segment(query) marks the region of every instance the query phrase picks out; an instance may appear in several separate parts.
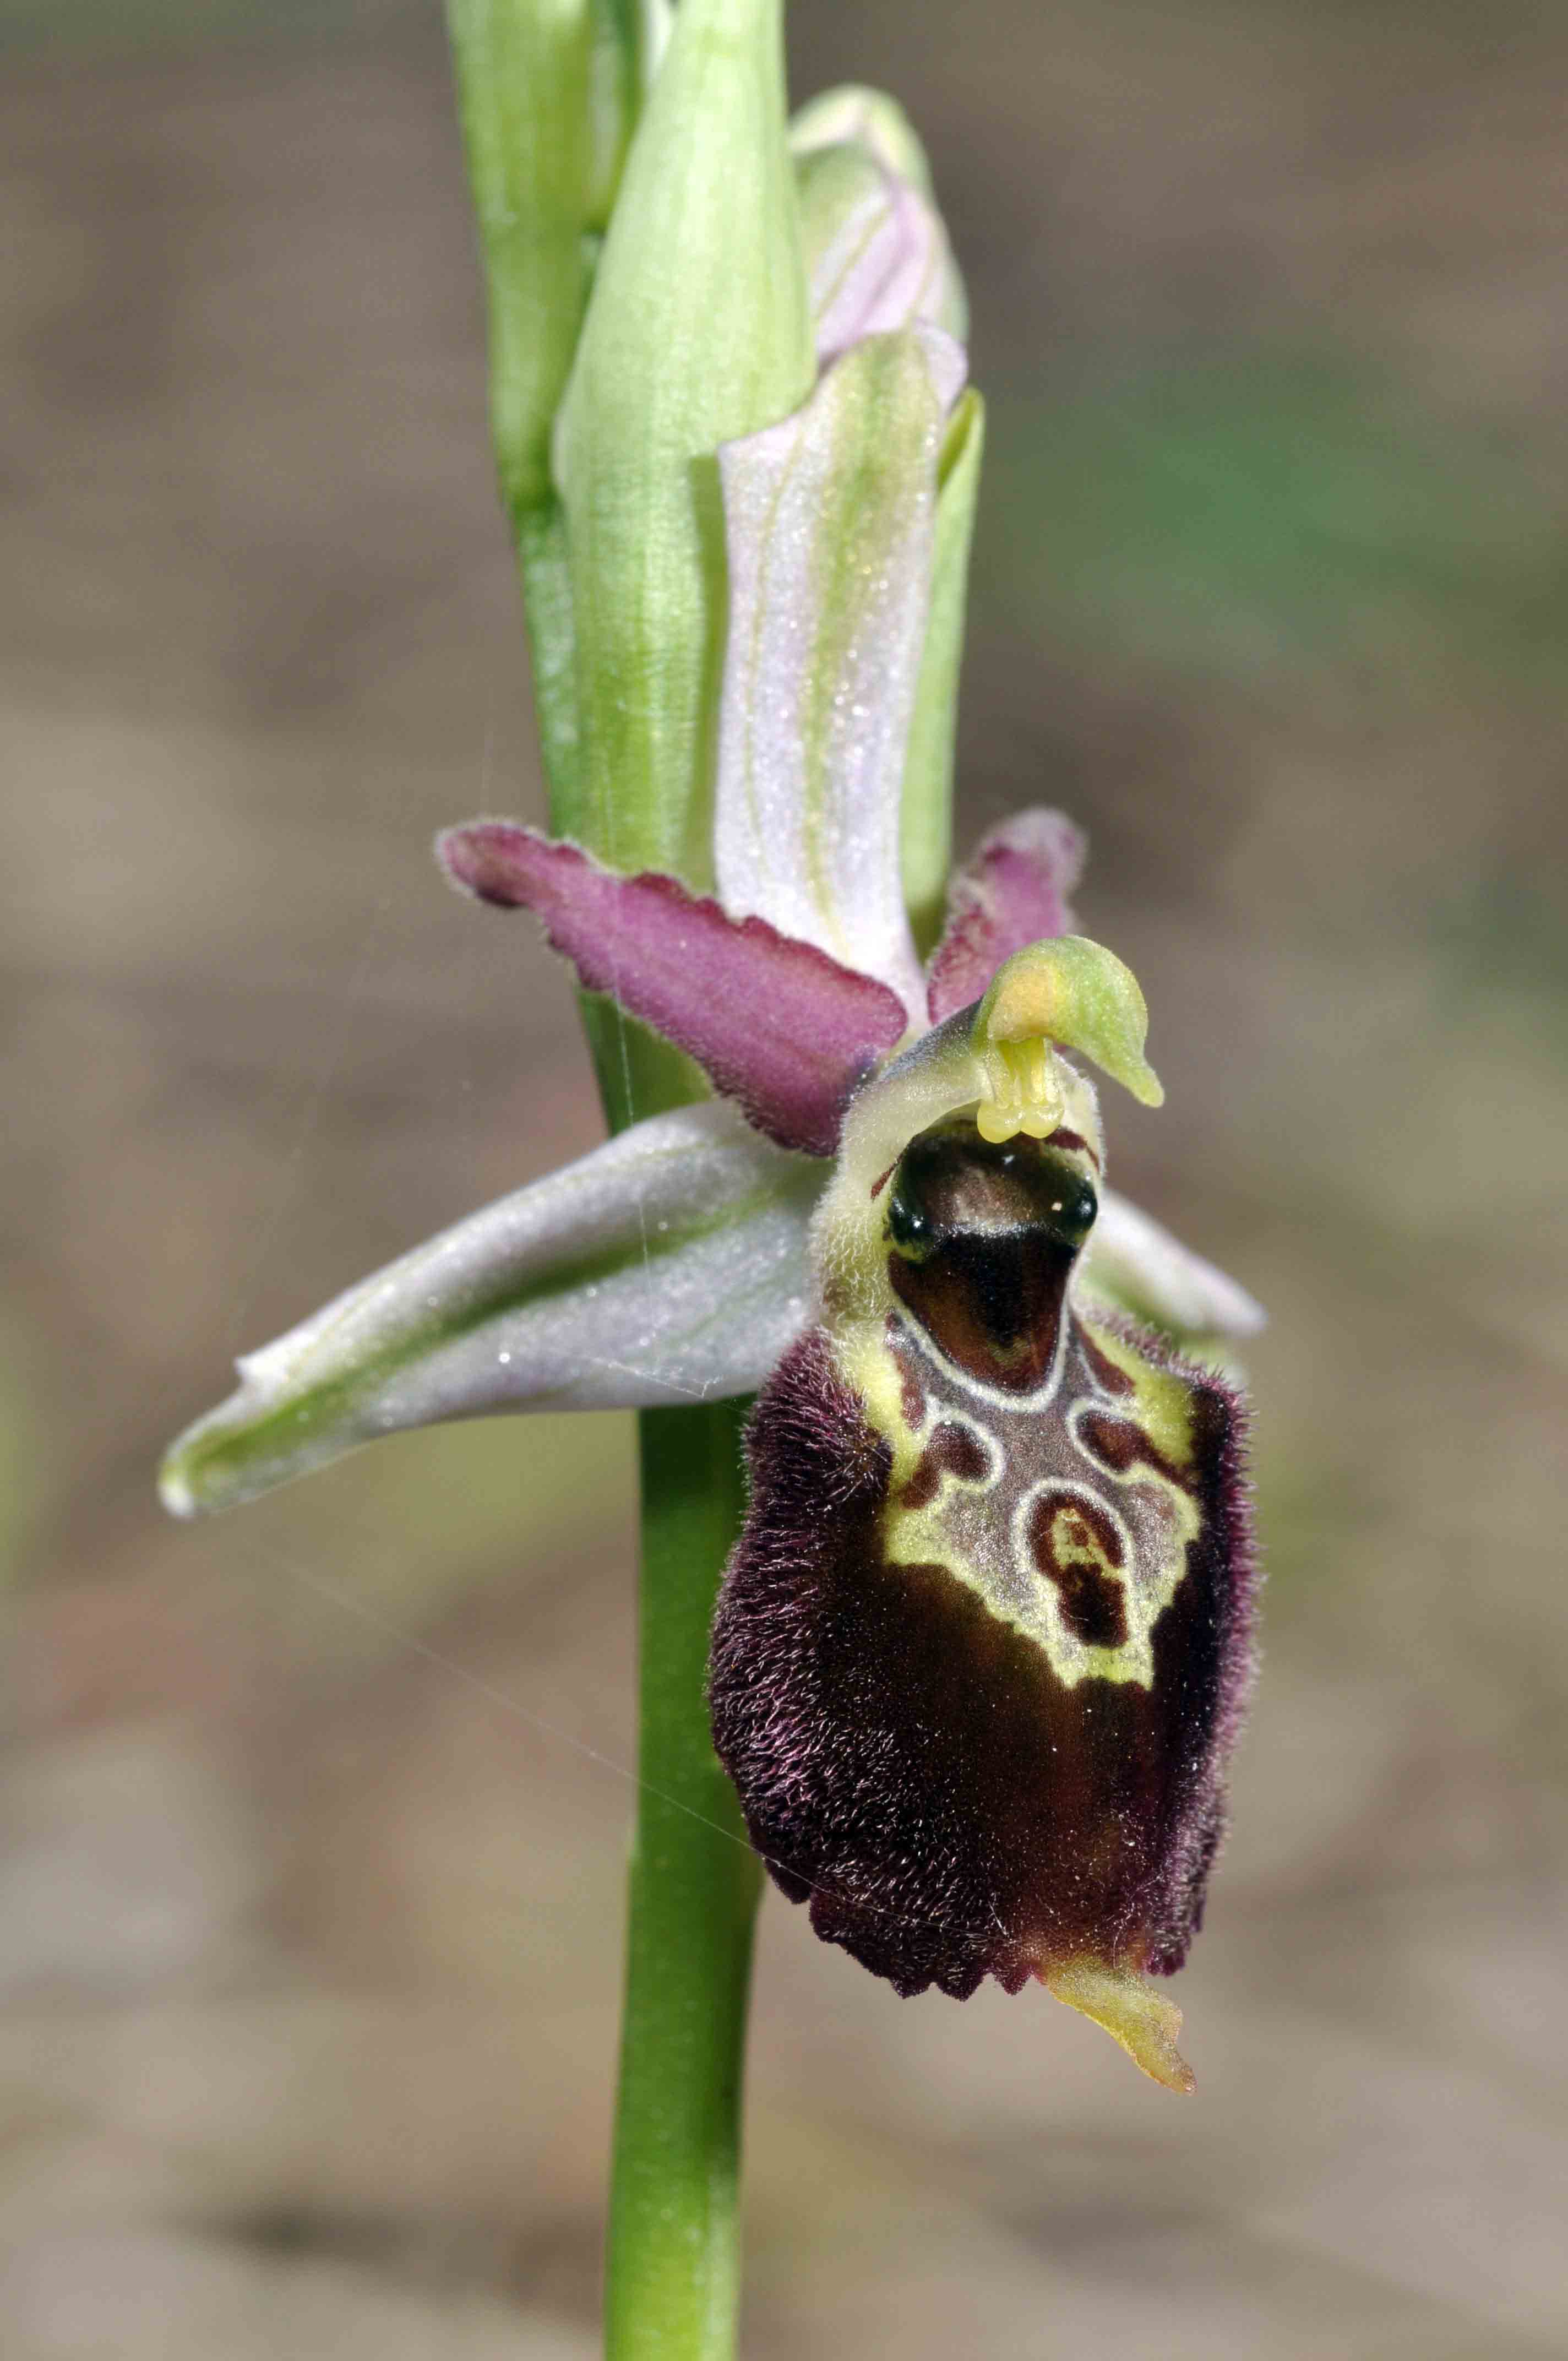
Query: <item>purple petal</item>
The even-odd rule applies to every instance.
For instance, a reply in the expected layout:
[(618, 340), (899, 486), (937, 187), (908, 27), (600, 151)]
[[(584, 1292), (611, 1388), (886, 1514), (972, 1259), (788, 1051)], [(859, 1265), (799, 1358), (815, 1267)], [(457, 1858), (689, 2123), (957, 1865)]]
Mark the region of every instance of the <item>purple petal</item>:
[(1016, 814), (987, 834), (950, 884), (947, 928), (929, 965), (929, 1014), (934, 1024), (982, 996), (1001, 962), (1032, 942), (1075, 931), (1075, 919), (1066, 898), (1081, 874), (1086, 848), (1083, 833), (1061, 813), (1047, 807), (1033, 807)]
[(733, 921), (710, 899), (696, 897), (674, 878), (651, 873), (623, 877), (603, 868), (576, 846), (550, 840), (513, 822), (480, 821), (443, 833), (437, 855), (455, 882), (492, 905), (530, 908), (541, 918), (553, 947), (572, 961), (585, 987), (609, 994), (699, 1062), (719, 1092), (736, 1101), (752, 1125), (783, 1146), (820, 1156), (834, 1154), (844, 1107), (858, 1081), (907, 1028), (905, 1007), (892, 989), (754, 917)]

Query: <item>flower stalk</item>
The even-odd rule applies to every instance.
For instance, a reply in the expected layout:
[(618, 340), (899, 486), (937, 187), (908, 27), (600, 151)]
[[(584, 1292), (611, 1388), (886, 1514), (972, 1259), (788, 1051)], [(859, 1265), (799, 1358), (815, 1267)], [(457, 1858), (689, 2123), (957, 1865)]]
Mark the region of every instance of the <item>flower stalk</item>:
[(762, 1880), (729, 1782), (715, 1757), (703, 1698), (713, 1602), (744, 1510), (740, 1446), (745, 1404), (730, 1401), (707, 1408), (643, 1411), (640, 1420), (643, 1532), (639, 1627), (640, 1797), (630, 1872), (625, 1994), (606, 2280), (607, 2361), (724, 2361), (733, 2351), (740, 2282), (739, 2189), (743, 2070), (753, 1932)]

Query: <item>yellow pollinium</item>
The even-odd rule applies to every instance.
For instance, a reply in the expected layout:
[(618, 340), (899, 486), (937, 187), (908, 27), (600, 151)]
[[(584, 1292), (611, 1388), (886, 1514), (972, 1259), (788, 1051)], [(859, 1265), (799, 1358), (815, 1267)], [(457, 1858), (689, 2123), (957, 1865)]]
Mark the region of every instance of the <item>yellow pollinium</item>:
[(1115, 955), (1085, 937), (1066, 936), (1030, 945), (1003, 963), (977, 1012), (970, 1038), (983, 1077), (976, 1121), (983, 1138), (1002, 1142), (1022, 1130), (1033, 1137), (1047, 1137), (1063, 1118), (1064, 1093), (1054, 1048), (1080, 1050), (1148, 1106), (1163, 1104), (1163, 1089), (1143, 1054), (1147, 1027), (1147, 1009), (1136, 980)]
[(1086, 1955), (1038, 1971), (1040, 1980), (1054, 1996), (1102, 2026), (1148, 2077), (1179, 2094), (1190, 2094), (1196, 2086), (1194, 2075), (1175, 2045), (1182, 2025), (1182, 2011), (1136, 1968), (1114, 1965)]
[(991, 1142), (1003, 1142), (1021, 1130), (1036, 1138), (1047, 1138), (1062, 1120), (1065, 1104), (1053, 1054), (1044, 1038), (1017, 1042), (993, 1042), (982, 1052), (981, 1061), (989, 1094), (980, 1102), (976, 1121), (982, 1137)]

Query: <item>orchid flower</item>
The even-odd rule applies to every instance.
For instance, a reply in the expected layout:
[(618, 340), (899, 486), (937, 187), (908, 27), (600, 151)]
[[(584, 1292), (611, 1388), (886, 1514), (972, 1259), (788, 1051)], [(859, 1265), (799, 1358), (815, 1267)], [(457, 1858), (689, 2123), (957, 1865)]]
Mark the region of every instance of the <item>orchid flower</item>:
[(1186, 2089), (1177, 2011), (1147, 1980), (1181, 1964), (1222, 1826), (1223, 1768), (1246, 1688), (1251, 1576), (1237, 1395), (1167, 1340), (1245, 1337), (1262, 1317), (1243, 1290), (1105, 1187), (1102, 1121), (1085, 1060), (1155, 1106), (1138, 984), (1073, 918), (1084, 840), (1059, 812), (1031, 808), (990, 831), (951, 882), (936, 949), (921, 961), (907, 910), (925, 897), (932, 848), (906, 840), (904, 780), (922, 752), (925, 704), (951, 696), (956, 626), (941, 631), (943, 489), (971, 431), (959, 291), (939, 221), (905, 159), (853, 118), (854, 93), (799, 119), (795, 135), (820, 374), (800, 410), (719, 452), (729, 591), (711, 836), (712, 895), (659, 873), (617, 873), (573, 844), (498, 818), (450, 829), (437, 846), (448, 879), (488, 906), (532, 910), (581, 981), (695, 1060), (715, 1097), (641, 1121), (576, 1163), (467, 1217), (239, 1362), (240, 1389), (175, 1444), (162, 1488), (179, 1515), (236, 1503), (391, 1431), (491, 1412), (641, 1406), (762, 1391), (750, 1430), (751, 1511), (718, 1602), (709, 1687), (715, 1741), (773, 1879), (832, 1940), (905, 1993), (1039, 1980), (1105, 2026), (1157, 2080)]

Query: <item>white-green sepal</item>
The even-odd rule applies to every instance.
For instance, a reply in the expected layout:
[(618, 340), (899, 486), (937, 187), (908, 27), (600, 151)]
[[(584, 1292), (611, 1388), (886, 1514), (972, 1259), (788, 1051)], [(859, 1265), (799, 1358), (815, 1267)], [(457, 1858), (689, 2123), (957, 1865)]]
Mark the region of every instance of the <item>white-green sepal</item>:
[(772, 1146), (726, 1105), (705, 1104), (645, 1120), (575, 1163), (481, 1210), (354, 1287), (283, 1336), (239, 1361), (239, 1390), (181, 1436), (165, 1461), (160, 1484), (165, 1505), (182, 1517), (239, 1503), (389, 1432), (496, 1412), (652, 1406), (752, 1391), (799, 1333), (807, 1316), (805, 1236), (825, 1168)]
[(1255, 1299), (1230, 1276), (1184, 1246), (1159, 1223), (1116, 1191), (1103, 1190), (1081, 1267), (1082, 1283), (1179, 1338), (1245, 1339), (1266, 1325), (1266, 1314)]

